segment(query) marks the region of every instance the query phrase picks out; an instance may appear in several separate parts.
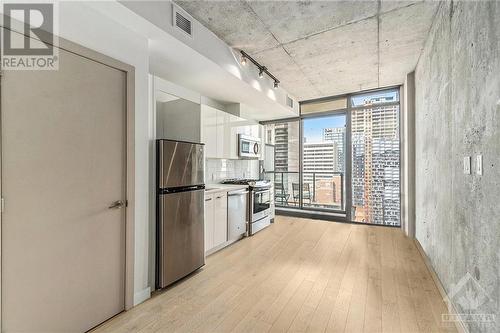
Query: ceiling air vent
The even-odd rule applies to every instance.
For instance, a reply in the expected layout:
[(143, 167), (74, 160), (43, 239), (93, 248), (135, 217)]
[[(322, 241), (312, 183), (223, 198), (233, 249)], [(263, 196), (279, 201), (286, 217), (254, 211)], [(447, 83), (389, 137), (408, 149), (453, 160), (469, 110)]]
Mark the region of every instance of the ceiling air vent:
[(291, 98), (287, 95), (286, 98), (286, 105), (291, 108), (293, 109), (294, 103), (293, 99)]
[(191, 37), (192, 37), (192, 19), (188, 14), (184, 12), (178, 7), (174, 5), (173, 6), (173, 20), (174, 26), (182, 31)]

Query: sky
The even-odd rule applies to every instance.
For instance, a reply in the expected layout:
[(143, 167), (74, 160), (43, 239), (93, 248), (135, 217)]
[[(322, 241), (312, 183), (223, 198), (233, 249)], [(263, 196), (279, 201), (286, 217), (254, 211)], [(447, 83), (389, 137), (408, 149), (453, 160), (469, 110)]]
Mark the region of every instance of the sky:
[[(332, 115), (330, 116), (320, 117), (316, 118), (304, 119), (304, 125), (303, 123), (305, 142), (310, 143), (323, 142), (323, 128), (345, 127), (346, 121), (346, 115)], [(365, 100), (367, 99), (383, 97), (391, 97), (395, 100), (398, 100), (398, 90), (392, 90), (388, 91), (384, 91), (353, 96), (351, 102), (353, 106), (359, 106), (363, 105)]]
[(304, 119), (303, 127), (304, 133), (305, 138), (307, 143), (322, 142), (323, 136), (323, 128), (345, 127), (346, 120), (345, 115), (337, 115), (335, 116), (330, 116), (306, 119)]

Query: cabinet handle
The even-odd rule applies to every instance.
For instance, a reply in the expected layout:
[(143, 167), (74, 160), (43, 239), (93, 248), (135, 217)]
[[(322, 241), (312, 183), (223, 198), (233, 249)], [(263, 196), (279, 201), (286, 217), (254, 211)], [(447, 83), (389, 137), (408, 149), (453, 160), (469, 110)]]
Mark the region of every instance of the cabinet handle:
[(224, 197), (223, 196), (218, 196), (215, 198), (219, 199)]
[(210, 201), (213, 199), (211, 198), (207, 198), (209, 199), (205, 199), (205, 202)]

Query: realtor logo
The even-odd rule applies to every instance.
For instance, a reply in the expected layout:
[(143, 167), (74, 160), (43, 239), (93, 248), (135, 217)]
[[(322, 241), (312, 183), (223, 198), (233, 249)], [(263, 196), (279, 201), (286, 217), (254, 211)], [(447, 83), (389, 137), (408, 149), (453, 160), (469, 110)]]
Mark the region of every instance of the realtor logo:
[(2, 35), (1, 70), (58, 70), (58, 54), (56, 28), (56, 10), (57, 3), (16, 3), (3, 3), (4, 22), (2, 30)]
[(468, 322), (495, 323), (495, 314), (484, 310), (487, 309), (496, 308), (496, 305), (476, 279), (471, 274), (467, 272), (458, 283), (451, 286), (450, 291), (445, 299), (445, 301), (450, 309), (455, 304), (459, 306), (460, 313), (452, 314), (442, 314), (442, 320), (445, 322), (450, 322), (457, 321)]

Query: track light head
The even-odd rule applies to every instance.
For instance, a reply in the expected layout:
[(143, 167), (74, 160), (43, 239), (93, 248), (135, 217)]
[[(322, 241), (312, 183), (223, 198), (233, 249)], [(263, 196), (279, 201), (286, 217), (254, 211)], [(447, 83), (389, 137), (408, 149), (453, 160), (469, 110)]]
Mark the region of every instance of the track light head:
[(274, 87), (276, 90), (279, 86), (279, 81), (275, 80), (274, 83)]
[(244, 56), (242, 56), (241, 59), (241, 63), (244, 67), (247, 63), (247, 58)]
[(265, 70), (266, 72), (267, 70), (268, 69), (264, 66), (263, 66), (259, 68), (259, 78), (263, 78)]

